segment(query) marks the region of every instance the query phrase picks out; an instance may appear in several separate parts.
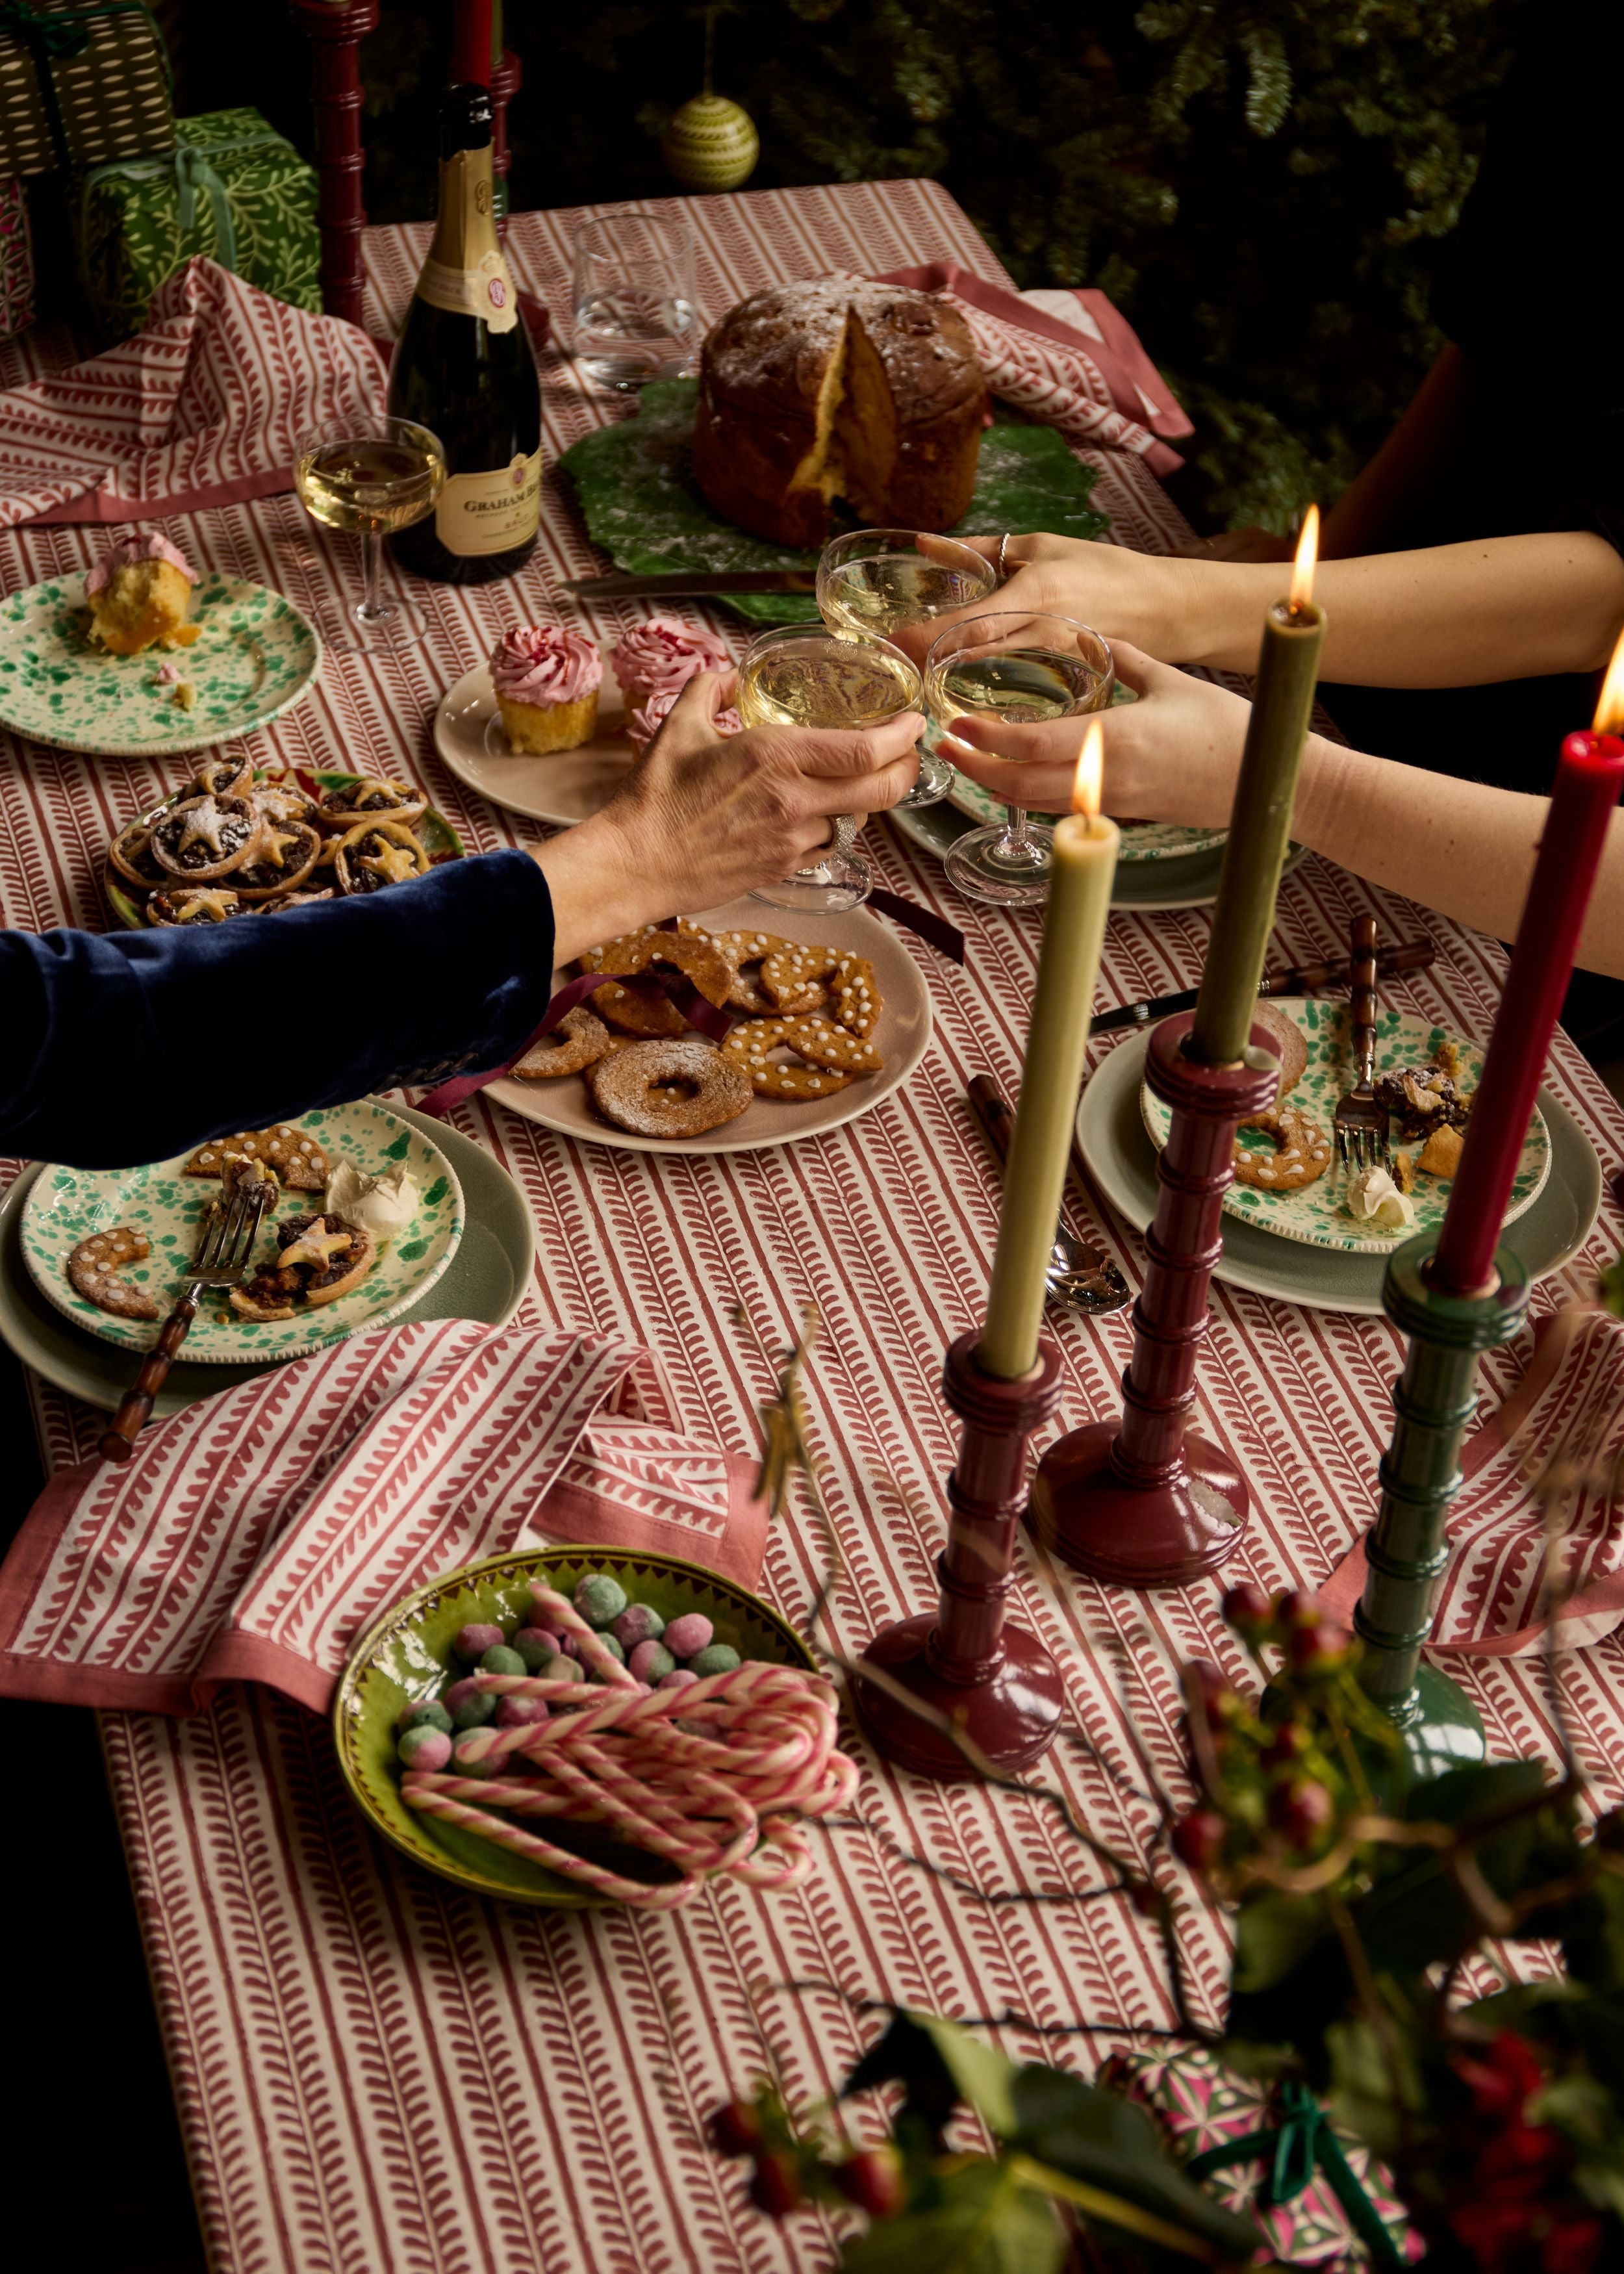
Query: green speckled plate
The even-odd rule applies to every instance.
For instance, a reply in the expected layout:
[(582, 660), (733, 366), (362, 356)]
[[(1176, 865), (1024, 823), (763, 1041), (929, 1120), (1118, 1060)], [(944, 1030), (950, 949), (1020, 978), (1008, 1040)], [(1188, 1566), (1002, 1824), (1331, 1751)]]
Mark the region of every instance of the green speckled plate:
[[(283, 597), (246, 580), (207, 575), (195, 589), (191, 616), (204, 628), (193, 645), (168, 654), (155, 648), (131, 656), (110, 655), (88, 639), (84, 574), (75, 572), (0, 599), (0, 724), (39, 742), (70, 749), (117, 757), (145, 757), (190, 752), (241, 735), (274, 718), (306, 692), (319, 670), (321, 645), (304, 616)], [(196, 689), (195, 705), (184, 712), (155, 681), (164, 661), (172, 661)]]
[[(395, 1724), (406, 1706), (438, 1695), (451, 1661), (451, 1639), (465, 1623), (496, 1623), (511, 1631), (529, 1611), (530, 1589), (538, 1581), (568, 1595), (589, 1570), (613, 1574), (633, 1600), (646, 1601), (666, 1619), (697, 1609), (713, 1620), (717, 1640), (729, 1643), (745, 1658), (814, 1668), (815, 1662), (795, 1633), (770, 1607), (726, 1578), (680, 1559), (613, 1549), (559, 1547), (524, 1550), (465, 1567), (417, 1590), (382, 1615), (354, 1645), (334, 1702), (333, 1729), (341, 1769), (355, 1799), (377, 1831), (414, 1862), (477, 1894), (572, 1909), (603, 1907), (603, 1900), (566, 1879), (471, 1834), (412, 1812), (401, 1797)], [(550, 1823), (549, 1839), (597, 1838), (592, 1854), (629, 1877), (658, 1875), (649, 1858), (575, 1827)]]
[[(454, 826), (432, 807), (428, 807), (411, 826), (434, 864), (463, 857), (466, 849)], [(102, 880), (106, 899), (121, 922), (128, 929), (147, 929), (144, 893), (124, 877), (109, 859), (104, 864)], [(365, 777), (325, 770), (305, 777), (323, 791), (349, 787)], [(183, 787), (139, 818), (144, 826), (152, 826), (165, 809), (188, 794)], [(297, 783), (292, 775), (273, 769), (256, 769), (256, 783), (272, 779)], [(229, 887), (229, 877), (221, 881)]]
[[(1223, 1200), (1224, 1212), (1285, 1239), (1357, 1254), (1386, 1254), (1403, 1240), (1439, 1228), (1453, 1185), (1426, 1174), (1417, 1177), (1415, 1224), (1383, 1233), (1350, 1216), (1344, 1206), (1347, 1176), (1333, 1156), (1331, 1165), (1319, 1180), (1295, 1192), (1271, 1193), (1236, 1183)], [(1289, 1100), (1330, 1135), (1336, 1103), (1354, 1085), (1350, 1011), (1347, 1004), (1308, 998), (1278, 998), (1273, 1007), (1295, 1022), (1308, 1045), (1308, 1065)], [(1425, 1065), (1447, 1036), (1446, 1030), (1395, 1009), (1379, 1012), (1376, 1073)], [(1529, 1209), (1543, 1189), (1551, 1170), (1551, 1144), (1545, 1120), (1537, 1111), (1522, 1151), (1505, 1221), (1509, 1223)], [(1170, 1126), (1170, 1111), (1145, 1084), (1140, 1091), (1141, 1111), (1152, 1141), (1160, 1150)], [(1457, 1037), (1464, 1087), (1474, 1090), (1481, 1077), (1483, 1052)]]
[[(184, 1175), (186, 1155), (167, 1162), (125, 1170), (92, 1171), (48, 1164), (35, 1179), (19, 1225), (20, 1244), (30, 1274), (44, 1296), (78, 1325), (127, 1350), (144, 1352), (154, 1344), (193, 1254), (200, 1210), (219, 1188), (212, 1179)], [(464, 1230), (464, 1201), (455, 1173), (437, 1145), (396, 1114), (371, 1100), (306, 1112), (296, 1126), (319, 1137), (331, 1163), (344, 1156), (368, 1175), (403, 1164), (418, 1193), (418, 1212), (402, 1233), (380, 1243), (379, 1260), (358, 1288), (325, 1306), (302, 1310), (288, 1321), (247, 1321), (229, 1313), (225, 1296), (206, 1296), (184, 1347), (190, 1363), (236, 1363), (300, 1356), (341, 1341), (361, 1329), (385, 1323), (417, 1301), (447, 1269)], [(71, 1249), (95, 1231), (127, 1224), (145, 1234), (152, 1253), (124, 1276), (151, 1289), (162, 1308), (157, 1321), (126, 1320), (102, 1311), (73, 1290), (65, 1271)], [(317, 1195), (288, 1192), (277, 1205), (281, 1220), (311, 1208)], [(267, 1257), (274, 1246), (268, 1226), (262, 1228), (258, 1254)]]

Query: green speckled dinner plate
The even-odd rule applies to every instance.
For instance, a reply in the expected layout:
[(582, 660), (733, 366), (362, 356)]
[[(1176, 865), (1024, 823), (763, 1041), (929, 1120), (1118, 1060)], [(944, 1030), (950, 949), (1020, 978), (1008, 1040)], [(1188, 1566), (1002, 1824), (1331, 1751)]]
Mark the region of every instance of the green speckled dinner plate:
[[(1440, 1225), (1453, 1185), (1424, 1173), (1416, 1179), (1414, 1225), (1381, 1232), (1350, 1216), (1344, 1204), (1348, 1176), (1333, 1156), (1331, 1165), (1317, 1181), (1295, 1192), (1267, 1192), (1237, 1182), (1224, 1197), (1225, 1212), (1282, 1238), (1351, 1254), (1386, 1254), (1405, 1239), (1435, 1230)], [(1288, 1099), (1330, 1136), (1336, 1103), (1354, 1085), (1350, 1013), (1347, 1004), (1312, 998), (1276, 998), (1272, 1006), (1297, 1025), (1308, 1047), (1308, 1065)], [(1378, 1013), (1377, 1074), (1426, 1065), (1447, 1036), (1446, 1030), (1393, 1008)], [(1505, 1221), (1511, 1222), (1533, 1205), (1551, 1172), (1551, 1144), (1545, 1120), (1537, 1111), (1522, 1150)], [(1147, 1131), (1158, 1149), (1167, 1141), (1170, 1110), (1145, 1086), (1141, 1088), (1141, 1108)], [(1474, 1090), (1481, 1078), (1483, 1053), (1457, 1036), (1464, 1088)], [(1395, 1144), (1420, 1149), (1395, 1136)]]
[[(429, 806), (411, 826), (434, 864), (463, 857), (466, 850), (456, 830), (437, 809)], [(144, 892), (122, 876), (109, 859), (103, 865), (102, 886), (111, 909), (127, 929), (147, 929)], [(322, 791), (350, 787), (364, 777), (350, 773), (324, 771), (307, 776)], [(183, 787), (139, 817), (143, 826), (151, 827), (166, 809), (189, 793)], [(297, 783), (292, 775), (275, 769), (256, 769), (255, 782), (273, 780)], [(220, 881), (228, 888), (231, 881), (229, 876)]]
[[(438, 1696), (447, 1676), (453, 1638), (465, 1623), (495, 1623), (510, 1631), (525, 1620), (532, 1585), (540, 1583), (568, 1596), (587, 1570), (607, 1571), (619, 1580), (631, 1600), (648, 1603), (667, 1619), (697, 1610), (712, 1619), (716, 1640), (730, 1644), (745, 1658), (814, 1668), (816, 1662), (792, 1628), (767, 1605), (726, 1578), (680, 1559), (608, 1548), (556, 1547), (523, 1550), (463, 1567), (414, 1592), (381, 1616), (354, 1645), (334, 1700), (333, 1729), (341, 1770), (356, 1800), (376, 1830), (416, 1863), (477, 1894), (572, 1909), (603, 1907), (604, 1898), (468, 1832), (409, 1810), (401, 1796), (395, 1740), (397, 1717), (408, 1705)], [(629, 1877), (657, 1877), (659, 1869), (639, 1852), (612, 1845), (584, 1828), (549, 1822), (545, 1834), (560, 1843), (594, 1839), (593, 1856)]]
[[(75, 572), (0, 599), (0, 724), (39, 742), (65, 749), (117, 757), (147, 757), (189, 752), (241, 735), (276, 717), (306, 692), (320, 668), (320, 644), (312, 625), (287, 599), (250, 581), (209, 575), (195, 588), (191, 617), (203, 628), (196, 643), (168, 653), (155, 647), (130, 657), (110, 654), (89, 640), (84, 574)], [(157, 679), (160, 666), (170, 660), (196, 689), (194, 707), (182, 711)]]
[[(1119, 866), (1181, 860), (1222, 847), (1227, 836), (1226, 830), (1152, 822), (1131, 821), (1120, 825)], [(978, 824), (1000, 823), (1005, 818), (1005, 806), (981, 786), (954, 768), (953, 783), (947, 794), (947, 803)], [(1053, 817), (1035, 812), (1034, 817), (1041, 821), (1053, 820)]]
[[(186, 1155), (133, 1169), (90, 1171), (48, 1163), (34, 1183), (19, 1226), (23, 1255), (34, 1283), (51, 1303), (82, 1329), (124, 1349), (142, 1353), (154, 1344), (193, 1254), (200, 1211), (219, 1189), (214, 1179), (184, 1175)], [(296, 1126), (319, 1138), (332, 1166), (342, 1156), (372, 1176), (403, 1164), (417, 1191), (417, 1212), (402, 1232), (379, 1243), (379, 1259), (361, 1285), (327, 1305), (301, 1310), (287, 1321), (249, 1321), (230, 1313), (224, 1295), (206, 1296), (183, 1348), (189, 1362), (224, 1364), (297, 1357), (336, 1343), (365, 1327), (382, 1325), (417, 1302), (447, 1269), (463, 1232), (465, 1202), (455, 1173), (438, 1144), (384, 1105), (367, 1100), (306, 1112)], [(79, 1243), (97, 1231), (131, 1225), (147, 1237), (151, 1253), (124, 1276), (151, 1289), (161, 1306), (157, 1321), (126, 1320), (105, 1313), (74, 1291), (65, 1274), (69, 1254)], [(289, 1192), (279, 1201), (273, 1223), (310, 1209), (320, 1196)], [(257, 1254), (261, 1260), (274, 1252), (268, 1224), (262, 1228)]]

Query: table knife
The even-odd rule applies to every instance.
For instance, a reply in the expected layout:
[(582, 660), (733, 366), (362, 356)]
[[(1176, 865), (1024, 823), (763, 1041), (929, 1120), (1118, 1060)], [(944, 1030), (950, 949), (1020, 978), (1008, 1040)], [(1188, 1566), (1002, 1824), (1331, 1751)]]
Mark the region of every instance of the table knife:
[[(1142, 1026), (1195, 1007), (1199, 990), (1193, 988), (1154, 999), (1122, 1005), (1094, 1017), (1090, 1025), (1093, 1035)], [(1264, 977), (1258, 992), (1264, 997), (1307, 994), (1320, 987), (1350, 980), (1350, 960), (1343, 959), (1290, 968)], [(1378, 975), (1387, 978), (1428, 967), (1436, 958), (1436, 944), (1429, 937), (1380, 950), (1378, 955)]]
[(625, 598), (658, 598), (669, 595), (703, 596), (758, 593), (782, 593), (811, 596), (816, 593), (816, 571), (810, 568), (732, 572), (679, 571), (646, 574), (622, 572), (566, 581), (562, 589), (575, 599), (587, 600)]
[[(1093, 1244), (1082, 1239), (1071, 1224), (1063, 1208), (1057, 1223), (1054, 1249), (1045, 1276), (1051, 1300), (1093, 1316), (1124, 1308), (1132, 1299), (1132, 1292), (1119, 1270)], [(995, 1079), (984, 1073), (973, 1078), (966, 1094), (979, 1124), (1002, 1163), (1007, 1162), (1015, 1114)], [(1081, 1174), (1080, 1158), (1073, 1139), (1072, 1161)]]

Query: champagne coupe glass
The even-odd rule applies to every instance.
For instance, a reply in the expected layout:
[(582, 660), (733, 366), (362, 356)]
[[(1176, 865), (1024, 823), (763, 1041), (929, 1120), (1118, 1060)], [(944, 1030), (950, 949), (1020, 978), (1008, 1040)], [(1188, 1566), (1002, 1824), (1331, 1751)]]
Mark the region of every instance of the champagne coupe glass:
[(605, 388), (632, 393), (651, 380), (680, 373), (696, 347), (699, 320), (695, 302), (695, 240), (692, 226), (680, 217), (625, 214), (589, 221), (577, 231), (574, 245), (572, 292), (575, 353), (589, 374)]
[[(765, 631), (752, 641), (741, 661), (735, 705), (745, 727), (775, 725), (864, 729), (880, 727), (900, 713), (921, 706), (920, 671), (901, 651), (885, 641), (839, 639), (825, 630), (794, 627)], [(866, 900), (875, 880), (872, 864), (853, 847), (858, 825), (852, 816), (837, 818), (831, 843), (814, 862), (777, 885), (759, 888), (754, 896), (775, 906), (836, 914)]]
[[(995, 568), (970, 546), (933, 534), (891, 529), (866, 529), (846, 532), (823, 547), (816, 578), (817, 606), (826, 625), (839, 638), (861, 640), (883, 639), (902, 629), (920, 625), (989, 598), (996, 584)], [(953, 783), (953, 769), (932, 750), (933, 731), (929, 724), (919, 751), (919, 772), (915, 786), (899, 803), (910, 809), (935, 804), (946, 795)]]
[(420, 607), (403, 597), (384, 597), (380, 588), (381, 538), (426, 517), (433, 510), (447, 477), (446, 454), (439, 439), (425, 425), (403, 418), (359, 412), (341, 418), (302, 437), (297, 446), (294, 478), (301, 500), (312, 519), (331, 528), (363, 537), (364, 590), (360, 601), (343, 604), (339, 618), (319, 617), (319, 627), (327, 644), (340, 651), (362, 652), (402, 649), (424, 638), (429, 621)]
[[(981, 715), (1022, 725), (1097, 712), (1109, 706), (1116, 685), (1111, 650), (1097, 632), (1071, 620), (1020, 610), (961, 620), (938, 634), (925, 659), (926, 695), (931, 717), (940, 729), (950, 729), (959, 718)], [(1003, 823), (972, 831), (955, 840), (944, 862), (951, 880), (966, 897), (989, 905), (1016, 907), (1041, 904), (1047, 896), (1054, 833), (1049, 825), (1032, 822), (1024, 807), (1010, 805)]]

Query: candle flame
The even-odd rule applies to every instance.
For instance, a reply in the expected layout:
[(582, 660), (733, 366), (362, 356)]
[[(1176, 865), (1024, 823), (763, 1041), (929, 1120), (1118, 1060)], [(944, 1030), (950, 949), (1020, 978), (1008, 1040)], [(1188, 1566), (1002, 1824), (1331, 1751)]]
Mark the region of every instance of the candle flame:
[(1311, 605), (1318, 552), (1320, 517), (1317, 505), (1310, 504), (1304, 516), (1294, 561), (1289, 596), (1289, 612), (1295, 616)]
[(1602, 687), (1593, 723), (1597, 733), (1617, 733), (1624, 728), (1624, 634), (1620, 634)]
[(1098, 817), (1101, 809), (1103, 765), (1103, 738), (1101, 721), (1097, 717), (1090, 719), (1086, 730), (1076, 768), (1071, 803), (1073, 811), (1085, 816), (1092, 822)]

